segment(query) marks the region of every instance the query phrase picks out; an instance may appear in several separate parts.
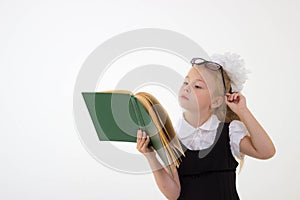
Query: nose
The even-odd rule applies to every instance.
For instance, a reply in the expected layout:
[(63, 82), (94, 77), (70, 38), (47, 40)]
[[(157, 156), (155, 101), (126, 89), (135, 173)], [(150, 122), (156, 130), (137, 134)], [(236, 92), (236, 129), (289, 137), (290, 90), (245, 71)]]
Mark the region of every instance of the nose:
[(185, 85), (184, 88), (183, 88), (185, 92), (190, 92), (190, 86), (189, 85)]

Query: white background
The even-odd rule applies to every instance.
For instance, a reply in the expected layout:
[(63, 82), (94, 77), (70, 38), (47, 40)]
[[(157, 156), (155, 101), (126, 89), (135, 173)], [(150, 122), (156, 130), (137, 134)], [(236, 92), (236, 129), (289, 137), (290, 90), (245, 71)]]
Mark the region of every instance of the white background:
[(195, 1), (164, 0), (160, 1), (141, 0), (129, 1), (122, 0), (100, 1), (19, 1), (6, 1), (0, 1), (0, 89), (1, 93), (0, 106), (1, 137), (0, 142), (0, 199), (94, 199), (165, 199), (156, 185), (152, 174), (136, 175), (117, 172), (101, 165), (84, 148), (76, 131), (73, 116), (73, 91), (76, 78), (81, 66), (90, 53), (103, 42), (112, 37), (123, 32), (141, 28), (159, 28), (172, 30), (183, 34), (194, 40), (210, 54), (229, 51), (238, 53), (244, 58), (247, 68), (252, 72), (245, 86), (244, 92), (250, 109), (272, 138), (277, 148), (277, 153), (272, 159), (264, 161), (246, 157), (244, 168), (238, 176), (238, 190), (242, 200), (265, 199), (279, 200), (284, 199), (294, 200), (299, 199), (299, 174), (300, 160), (298, 120), (299, 114), (299, 94), (300, 38), (300, 22), (299, 1), (267, 0), (240, 1), (236, 0), (226, 1), (217, 0)]

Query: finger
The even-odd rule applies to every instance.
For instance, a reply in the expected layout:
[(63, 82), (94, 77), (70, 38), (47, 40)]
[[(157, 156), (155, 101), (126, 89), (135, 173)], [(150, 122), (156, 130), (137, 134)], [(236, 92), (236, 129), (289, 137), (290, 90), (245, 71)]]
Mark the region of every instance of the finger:
[(145, 141), (142, 147), (143, 150), (146, 150), (148, 147), (148, 143), (149, 145), (150, 140), (149, 136), (147, 136)]
[(234, 95), (234, 99), (237, 99), (238, 98), (240, 94), (239, 93), (235, 93)]
[(236, 92), (232, 94), (232, 101), (234, 101), (238, 98), (240, 94), (237, 92)]
[(233, 94), (228, 94), (227, 98), (230, 103), (232, 100), (232, 98)]
[(140, 128), (137, 132), (137, 136), (140, 140), (142, 137), (142, 130)]
[(228, 100), (229, 100), (231, 94), (230, 93), (226, 93), (225, 95), (225, 99)]
[(148, 147), (150, 141), (150, 137), (148, 135), (147, 138), (142, 148), (142, 151), (146, 153), (153, 153), (155, 149), (154, 148), (153, 146)]
[(233, 93), (231, 96), (231, 101), (234, 101), (236, 94), (237, 93)]
[(140, 152), (141, 151), (143, 146), (145, 142), (145, 140), (141, 139), (143, 140), (140, 140), (137, 144), (137, 148)]
[(228, 105), (230, 105), (236, 102), (235, 101), (233, 98), (233, 96), (230, 97), (232, 98), (228, 98), (226, 102), (227, 102)]
[(135, 148), (140, 149), (143, 143), (142, 144), (143, 140), (142, 135), (143, 135), (142, 130), (139, 129), (137, 132), (137, 147)]
[(147, 136), (145, 131), (141, 131), (141, 136), (138, 147), (139, 147), (140, 150), (144, 144), (146, 140), (146, 136)]
[(238, 103), (240, 99), (240, 95), (241, 94), (237, 93), (234, 98), (234, 102), (237, 103)]
[(137, 142), (141, 140), (142, 136), (142, 130), (139, 129), (137, 132)]
[(142, 139), (145, 140), (147, 139), (147, 135), (145, 131), (143, 131)]
[(234, 93), (233, 95), (232, 93), (231, 101), (234, 102), (236, 97), (236, 93)]
[(225, 98), (225, 103), (228, 104), (230, 103), (227, 96)]
[(236, 104), (237, 102), (238, 104), (240, 100), (240, 96), (236, 96), (238, 97), (235, 99)]
[(230, 94), (228, 100), (228, 101), (232, 101), (233, 97), (234, 94)]

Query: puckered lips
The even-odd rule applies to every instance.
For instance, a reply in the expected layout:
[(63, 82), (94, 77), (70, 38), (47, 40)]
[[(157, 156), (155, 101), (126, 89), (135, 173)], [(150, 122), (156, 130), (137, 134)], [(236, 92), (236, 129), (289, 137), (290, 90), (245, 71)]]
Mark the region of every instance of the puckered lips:
[(181, 95), (180, 98), (187, 100), (189, 100), (189, 98), (185, 97), (187, 96)]

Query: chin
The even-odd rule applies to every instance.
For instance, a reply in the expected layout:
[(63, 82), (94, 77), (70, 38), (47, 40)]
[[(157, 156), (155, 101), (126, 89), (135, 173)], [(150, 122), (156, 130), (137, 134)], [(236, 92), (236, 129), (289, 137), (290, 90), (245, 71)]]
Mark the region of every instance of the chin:
[(191, 110), (190, 106), (188, 105), (190, 104), (183, 102), (185, 103), (179, 102), (180, 107), (185, 110)]

